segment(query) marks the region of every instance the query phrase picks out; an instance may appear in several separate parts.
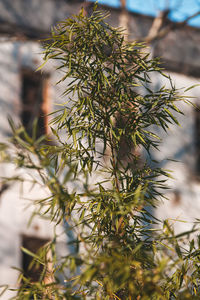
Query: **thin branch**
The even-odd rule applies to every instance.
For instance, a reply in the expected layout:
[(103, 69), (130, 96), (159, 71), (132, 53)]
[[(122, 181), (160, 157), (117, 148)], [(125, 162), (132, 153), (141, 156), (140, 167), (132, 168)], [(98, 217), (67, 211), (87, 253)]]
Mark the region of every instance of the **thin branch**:
[(155, 38), (158, 34), (165, 21), (167, 16), (169, 12), (168, 10), (166, 11), (161, 11), (158, 15), (154, 20), (152, 25), (146, 38), (147, 40), (151, 40)]
[(113, 169), (113, 173), (114, 177), (115, 185), (117, 191), (119, 194), (120, 188), (119, 181), (117, 173), (117, 164), (115, 144), (113, 140), (113, 135), (111, 129), (110, 130), (109, 135), (110, 139), (110, 143), (111, 155), (111, 160)]
[(200, 11), (197, 11), (197, 12), (187, 18), (182, 22), (180, 22), (181, 25), (181, 23), (186, 25), (188, 22), (189, 21), (194, 18), (200, 15)]
[(129, 14), (126, 8), (126, 0), (120, 0), (121, 8), (122, 9), (120, 14), (119, 17), (119, 27), (123, 28), (124, 30), (124, 34), (125, 40), (128, 40), (129, 30)]
[[(181, 28), (187, 25), (190, 20), (200, 15), (200, 10), (192, 15), (186, 18), (184, 21), (180, 22), (172, 22), (168, 20), (168, 25), (166, 25), (163, 29), (162, 27), (166, 18), (166, 13), (165, 15), (159, 14), (160, 15), (156, 18), (155, 19), (151, 28), (148, 35), (146, 37), (139, 39), (139, 40), (143, 42), (150, 43), (156, 40), (159, 40), (165, 37), (169, 32), (179, 28)], [(167, 15), (169, 12), (168, 10), (168, 12)]]
[(126, 7), (126, 0), (120, 0), (120, 2), (122, 9), (125, 9)]

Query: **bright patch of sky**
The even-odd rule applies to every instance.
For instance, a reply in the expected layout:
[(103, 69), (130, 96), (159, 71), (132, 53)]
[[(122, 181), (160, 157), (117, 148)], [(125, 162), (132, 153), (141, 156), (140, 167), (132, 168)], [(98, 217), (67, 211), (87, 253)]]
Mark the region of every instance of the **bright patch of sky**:
[[(167, 8), (170, 8), (171, 12), (169, 16), (171, 20), (176, 22), (183, 21), (190, 16), (200, 11), (200, 0), (127, 0), (127, 8), (131, 11), (145, 15), (156, 16), (160, 10), (163, 10)], [(120, 0), (99, 0), (98, 3), (116, 7), (120, 7)], [(189, 20), (188, 24), (192, 26), (199, 27), (200, 27), (200, 15)]]

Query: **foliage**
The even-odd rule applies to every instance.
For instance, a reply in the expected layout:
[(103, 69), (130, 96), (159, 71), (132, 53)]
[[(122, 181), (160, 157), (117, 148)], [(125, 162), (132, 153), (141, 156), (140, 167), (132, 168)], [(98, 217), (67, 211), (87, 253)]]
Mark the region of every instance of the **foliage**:
[[(55, 244), (56, 238), (39, 254), (31, 254), (36, 262), (45, 266), (39, 282), (32, 283), (28, 278), (23, 278), (23, 282), (18, 291), (17, 299), (199, 299), (199, 244), (192, 240), (189, 247), (184, 244), (184, 235), (176, 236), (171, 226), (166, 220), (163, 225), (149, 213), (159, 203), (168, 175), (166, 171), (151, 165), (150, 149), (159, 147), (160, 139), (153, 131), (152, 127), (167, 130), (171, 123), (179, 124), (175, 116), (181, 112), (177, 106), (178, 101), (187, 101), (178, 94), (170, 79), (171, 87), (155, 90), (151, 81), (151, 75), (156, 72), (165, 77), (157, 59), (151, 59), (143, 44), (125, 42), (121, 31), (110, 26), (105, 21), (106, 15), (95, 10), (89, 18), (82, 13), (59, 24), (52, 33), (52, 38), (46, 41), (45, 61), (53, 59), (58, 61), (58, 70), (64, 74), (61, 80), (67, 84), (64, 94), (65, 102), (53, 115), (51, 126), (54, 143), (44, 143), (45, 137), (37, 139), (33, 129), (33, 136), (28, 136), (23, 126), (17, 128), (11, 123), (13, 134), (13, 143), (16, 147), (15, 154), (9, 156), (19, 168), (32, 169), (38, 173), (38, 183), (49, 190), (49, 197), (37, 202), (37, 213), (44, 214), (57, 224), (64, 222), (68, 224), (67, 229), (76, 232), (76, 238), (72, 241), (75, 251), (60, 258), (56, 257)], [(54, 280), (46, 285), (44, 278), (49, 271), (44, 253), (51, 248)], [(59, 273), (65, 277), (64, 283), (58, 280)], [(71, 271), (66, 274), (66, 268)]]

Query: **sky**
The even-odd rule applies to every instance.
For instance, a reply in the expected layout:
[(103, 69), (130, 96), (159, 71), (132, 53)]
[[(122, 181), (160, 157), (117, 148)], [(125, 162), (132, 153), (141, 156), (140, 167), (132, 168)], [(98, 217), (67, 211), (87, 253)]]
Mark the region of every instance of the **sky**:
[[(166, 9), (168, 6), (171, 10), (169, 17), (172, 21), (183, 21), (188, 17), (194, 14), (199, 11), (200, 11), (200, 0), (126, 0), (127, 2), (127, 8), (131, 11), (143, 14), (145, 15), (156, 16), (160, 10)], [(98, 0), (98, 3), (102, 4), (106, 4), (111, 6), (118, 7), (120, 6), (120, 0)], [(200, 27), (200, 15), (188, 21), (188, 25), (196, 27)], [(95, 0), (92, 1), (96, 2)]]

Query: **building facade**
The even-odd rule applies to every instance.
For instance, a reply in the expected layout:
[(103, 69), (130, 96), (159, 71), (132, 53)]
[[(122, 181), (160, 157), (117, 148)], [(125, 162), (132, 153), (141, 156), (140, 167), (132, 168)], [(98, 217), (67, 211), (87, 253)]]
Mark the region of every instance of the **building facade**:
[[(52, 25), (79, 11), (81, 5), (78, 1), (50, 0), (14, 0), (1, 0), (0, 5), (0, 105), (0, 141), (4, 141), (12, 134), (7, 120), (9, 116), (17, 123), (21, 122), (29, 131), (32, 126), (33, 119), (37, 116), (43, 115), (39, 120), (40, 135), (48, 132), (48, 118), (44, 117), (55, 108), (54, 103), (62, 100), (61, 93), (65, 86), (54, 86), (59, 76), (53, 72), (54, 66), (50, 64), (45, 67), (42, 74), (34, 72), (42, 61), (42, 47), (37, 40), (47, 36)], [(172, 171), (174, 179), (169, 180), (170, 191), (165, 195), (170, 199), (163, 202), (159, 208), (153, 213), (160, 218), (169, 218), (173, 220), (177, 231), (187, 230), (192, 227), (192, 222), (198, 217), (200, 202), (200, 153), (199, 149), (200, 143), (200, 111), (192, 106), (184, 104), (180, 107), (184, 112), (184, 116), (179, 116), (180, 127), (171, 126), (169, 133), (160, 132), (163, 141), (160, 150), (152, 153), (153, 157), (159, 161), (161, 166)], [(35, 217), (30, 226), (26, 226), (34, 209), (29, 204), (48, 195), (47, 191), (34, 187), (30, 184), (9, 183), (1, 186), (0, 192), (0, 285), (8, 285), (13, 288), (17, 286), (18, 271), (11, 267), (25, 268), (27, 258), (22, 255), (21, 246), (34, 250), (33, 241), (35, 245), (41, 246), (53, 237), (54, 223), (50, 227), (49, 222)], [(163, 38), (154, 42), (151, 46), (152, 55), (163, 57), (163, 63), (177, 88), (186, 88), (199, 83), (200, 73), (200, 30), (186, 26), (173, 29)], [(129, 40), (140, 39), (147, 35), (153, 23), (153, 18), (129, 13)], [(6, 178), (13, 174), (19, 175), (27, 179), (35, 176), (31, 171), (29, 175), (22, 170), (20, 174), (11, 164), (0, 164), (0, 175)], [(111, 10), (111, 14), (108, 20), (113, 26), (119, 26), (121, 15), (121, 10), (101, 6), (102, 9)], [(198, 87), (189, 91), (187, 95), (195, 98), (195, 103), (200, 106), (199, 101), (200, 88)], [(66, 247), (66, 237), (61, 236), (62, 228), (61, 226), (58, 241), (61, 251), (68, 251)], [(160, 77), (153, 74), (153, 85), (157, 88), (167, 83)], [(8, 299), (15, 294), (9, 290), (0, 297), (4, 300)]]

